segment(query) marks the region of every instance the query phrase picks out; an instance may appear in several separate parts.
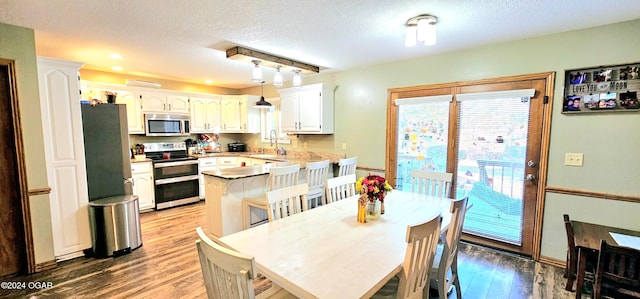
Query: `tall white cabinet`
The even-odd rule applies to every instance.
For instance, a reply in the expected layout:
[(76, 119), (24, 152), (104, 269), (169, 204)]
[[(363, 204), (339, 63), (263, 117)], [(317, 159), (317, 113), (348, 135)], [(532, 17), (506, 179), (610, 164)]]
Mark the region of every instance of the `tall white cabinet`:
[(91, 241), (88, 211), (88, 190), (86, 177), (84, 144), (80, 103), (80, 88), (78, 72), (81, 63), (38, 57), (37, 61), (42, 123), (43, 129), (45, 154), (48, 183), (51, 188), (50, 201), (54, 251), (57, 260), (63, 260), (82, 255), (83, 250), (91, 247)]
[(333, 87), (321, 83), (279, 90), (280, 95), (281, 127), (281, 131), (289, 133), (308, 134), (330, 134), (334, 133), (334, 106)]

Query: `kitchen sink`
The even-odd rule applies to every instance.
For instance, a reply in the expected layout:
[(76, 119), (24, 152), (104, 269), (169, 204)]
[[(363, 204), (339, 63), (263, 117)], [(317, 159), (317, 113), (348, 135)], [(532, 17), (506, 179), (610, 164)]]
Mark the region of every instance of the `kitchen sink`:
[(251, 154), (250, 156), (251, 158), (255, 158), (269, 160), (284, 160), (286, 159), (282, 156), (275, 155), (269, 154)]

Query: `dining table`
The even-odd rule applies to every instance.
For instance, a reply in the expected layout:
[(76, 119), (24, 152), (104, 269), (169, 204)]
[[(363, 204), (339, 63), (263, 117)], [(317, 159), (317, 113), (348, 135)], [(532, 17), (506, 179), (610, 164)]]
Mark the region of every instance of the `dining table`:
[(607, 244), (619, 246), (623, 246), (623, 244), (619, 244), (614, 238), (611, 233), (634, 237), (640, 237), (640, 231), (636, 231), (632, 230), (579, 221), (571, 220), (572, 228), (573, 226), (575, 245), (578, 251), (578, 260), (576, 280), (576, 298), (581, 298), (582, 294), (581, 290), (584, 283), (585, 273), (587, 261), (587, 256), (592, 255), (597, 256), (599, 252), (602, 239), (607, 242)]
[(407, 243), (405, 239), (408, 226), (418, 224), (431, 219), (436, 215), (442, 215), (441, 233), (446, 232), (451, 219), (450, 206), (452, 199), (433, 197), (405, 191), (394, 190), (387, 194), (384, 200), (385, 212), (380, 218), (362, 223), (357, 222), (358, 195), (328, 204), (245, 230), (221, 237), (220, 240), (233, 249), (254, 257), (258, 272), (299, 298), (368, 298), (394, 276), (401, 272), (403, 265)]

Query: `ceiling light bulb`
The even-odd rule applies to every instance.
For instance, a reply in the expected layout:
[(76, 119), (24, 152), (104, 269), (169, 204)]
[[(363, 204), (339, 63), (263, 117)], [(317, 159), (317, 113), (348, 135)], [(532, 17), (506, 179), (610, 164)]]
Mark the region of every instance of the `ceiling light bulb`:
[(417, 40), (419, 41), (423, 41), (426, 39), (427, 35), (427, 28), (429, 24), (429, 20), (425, 18), (421, 18), (417, 20)]
[(414, 24), (409, 24), (411, 25), (407, 25), (405, 39), (405, 46), (407, 47), (411, 47), (416, 45), (416, 36), (417, 26)]
[(262, 82), (262, 71), (259, 66), (260, 62), (261, 61), (255, 60), (251, 61), (253, 62), (255, 66), (253, 70), (252, 77), (252, 81), (255, 82)]
[(277, 66), (276, 68), (276, 72), (274, 76), (273, 85), (276, 87), (281, 87), (283, 84), (283, 79), (282, 75), (280, 71), (280, 66)]
[(432, 45), (436, 44), (436, 24), (431, 22), (429, 22), (429, 23), (426, 27), (426, 33), (424, 41), (425, 45), (429, 46)]
[(295, 70), (294, 73), (295, 73), (293, 77), (293, 83), (292, 81), (293, 86), (297, 87), (301, 86), (302, 82), (301, 81), (300, 70)]

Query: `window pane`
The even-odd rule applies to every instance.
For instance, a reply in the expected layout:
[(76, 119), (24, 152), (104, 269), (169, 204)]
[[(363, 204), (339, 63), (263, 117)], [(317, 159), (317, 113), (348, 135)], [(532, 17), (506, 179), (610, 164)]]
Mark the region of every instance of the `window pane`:
[(524, 167), (525, 163), (529, 116), (529, 102), (527, 98), (504, 98), (500, 99), (461, 101), (458, 123), (458, 138), (456, 199), (468, 195), (470, 203), (473, 207), (466, 215), (464, 226), (465, 232), (516, 244), (521, 244), (524, 180)]
[(410, 172), (414, 169), (418, 169), (439, 172), (446, 172), (449, 104), (451, 103), (444, 101), (419, 104), (404, 105), (398, 106), (398, 159), (397, 170), (398, 178), (396, 184), (396, 188), (400, 190), (411, 191), (411, 179)]

